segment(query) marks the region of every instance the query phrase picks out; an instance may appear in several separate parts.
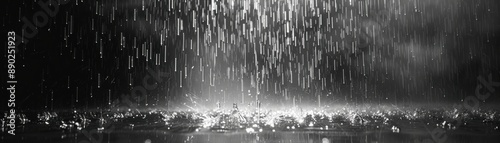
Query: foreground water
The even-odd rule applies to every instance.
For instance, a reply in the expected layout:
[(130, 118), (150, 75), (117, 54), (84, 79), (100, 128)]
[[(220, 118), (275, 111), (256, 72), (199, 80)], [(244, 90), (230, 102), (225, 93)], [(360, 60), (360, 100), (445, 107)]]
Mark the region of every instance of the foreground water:
[(217, 110), (200, 112), (190, 111), (129, 110), (125, 111), (114, 110), (100, 111), (90, 111), (24, 112), (16, 117), (16, 135), (7, 134), (10, 129), (7, 118), (2, 118), (2, 142), (63, 142), (86, 143), (140, 143), (163, 142), (212, 142), (216, 143), (225, 142), (296, 142), (365, 143), (375, 143), (396, 142), (400, 143), (465, 142), (500, 142), (500, 116), (497, 110), (469, 110), (453, 108), (449, 109), (401, 108), (393, 108), (379, 107), (377, 108), (346, 108), (331, 110), (306, 110), (294, 108), (287, 110), (247, 110), (241, 111), (236, 108), (229, 110)]
[[(27, 134), (21, 135), (22, 137), (16, 136), (15, 139), (11, 137), (5, 137), (1, 141), (30, 142), (76, 142), (80, 143), (91, 142), (114, 143), (127, 143), (170, 142), (210, 142), (217, 143), (228, 142), (232, 143), (237, 142), (284, 142), (300, 143), (309, 142), (314, 143), (318, 142), (343, 143), (388, 143), (392, 142), (405, 143), (436, 142), (429, 133), (424, 130), (405, 131), (400, 133), (394, 133), (386, 131), (374, 130), (369, 130), (357, 131), (353, 130), (331, 131), (283, 131), (275, 132), (265, 131), (257, 133), (235, 132), (225, 133), (205, 132), (183, 133), (173, 133), (160, 130), (142, 131), (124, 131), (120, 130), (109, 133), (101, 133), (93, 134), (96, 140), (91, 140), (83, 133), (71, 133), (51, 132), (32, 134)], [(458, 143), (481, 142), (496, 142), (500, 141), (500, 137), (498, 133), (483, 134), (479, 133), (451, 132), (446, 133), (447, 139), (443, 142)]]

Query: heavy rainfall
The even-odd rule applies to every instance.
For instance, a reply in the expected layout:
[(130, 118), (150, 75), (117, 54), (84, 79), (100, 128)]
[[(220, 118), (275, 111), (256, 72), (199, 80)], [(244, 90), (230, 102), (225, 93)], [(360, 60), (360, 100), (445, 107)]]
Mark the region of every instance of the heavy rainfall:
[[(2, 118), (2, 141), (88, 142), (351, 142), (495, 142), (500, 140), (500, 116), (498, 112), (499, 94), (495, 91), (500, 85), (499, 67), (500, 1), (490, 0), (19, 0), (7, 0), (2, 11), (2, 30), (16, 32), (17, 58), (16, 136), (9, 136), (9, 110), (6, 104), (0, 107), (5, 114)], [(1, 96), (6, 102), (9, 97)]]

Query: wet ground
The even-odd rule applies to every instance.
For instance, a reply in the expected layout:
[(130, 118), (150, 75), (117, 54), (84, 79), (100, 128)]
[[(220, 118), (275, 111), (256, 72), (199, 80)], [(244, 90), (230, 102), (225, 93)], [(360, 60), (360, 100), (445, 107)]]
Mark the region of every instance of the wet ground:
[[(2, 135), (0, 139), (4, 142), (25, 142), (86, 143), (145, 143), (168, 142), (211, 142), (215, 143), (228, 142), (284, 142), (301, 143), (305, 142), (352, 143), (384, 143), (388, 142), (409, 143), (423, 143), (442, 142), (457, 143), (480, 142), (500, 142), (500, 114), (495, 110), (436, 109), (415, 108), (409, 109), (383, 108), (376, 108), (354, 109), (348, 108), (331, 111), (306, 111), (300, 112), (282, 111), (272, 111), (262, 110), (258, 112), (234, 110), (217, 110), (206, 112), (180, 111), (106, 111), (94, 112), (86, 111), (34, 112), (26, 111), (18, 115), (16, 121), (16, 136), (8, 135), (9, 125), (3, 122)], [(5, 117), (1, 121), (7, 121)]]
[[(106, 143), (146, 143), (169, 142), (209, 142), (213, 143), (230, 142), (254, 142), (305, 143), (315, 143), (319, 142), (326, 143), (385, 143), (389, 142), (414, 143), (439, 142), (440, 139), (445, 142), (454, 143), (484, 142), (500, 142), (499, 132), (485, 133), (475, 133), (464, 131), (459, 131), (447, 132), (443, 134), (446, 138), (439, 138), (434, 139), (430, 132), (423, 130), (403, 130), (399, 133), (394, 133), (389, 131), (373, 130), (367, 130), (357, 131), (353, 130), (317, 131), (278, 131), (280, 132), (264, 131), (255, 133), (239, 132), (223, 132), (225, 133), (207, 131), (203, 131), (188, 133), (174, 133), (162, 130), (145, 130), (141, 131), (121, 130), (117, 130), (108, 133), (104, 132), (88, 132), (89, 134), (82, 132), (74, 133), (52, 132), (21, 134), (14, 136), (3, 136), (1, 140), (9, 142), (11, 141), (28, 143), (37, 142), (47, 142), (64, 143), (68, 142), (83, 143), (91, 142)], [(91, 139), (86, 135), (92, 135)]]

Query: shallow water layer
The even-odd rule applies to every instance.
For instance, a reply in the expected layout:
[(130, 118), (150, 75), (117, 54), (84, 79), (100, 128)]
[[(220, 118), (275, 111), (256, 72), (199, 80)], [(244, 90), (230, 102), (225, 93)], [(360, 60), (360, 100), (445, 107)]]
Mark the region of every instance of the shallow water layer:
[(292, 110), (260, 110), (256, 112), (236, 109), (232, 110), (216, 110), (208, 112), (168, 111), (153, 110), (140, 112), (136, 111), (102, 111), (98, 112), (86, 111), (75, 111), (41, 112), (25, 111), (17, 117), (16, 136), (9, 135), (10, 125), (3, 121), (1, 138), (2, 142), (64, 142), (87, 143), (124, 143), (179, 142), (304, 142), (362, 142), (366, 143), (389, 142), (427, 143), (434, 142), (500, 142), (500, 117), (497, 110), (464, 110), (456, 108), (444, 109), (410, 108), (392, 108), (380, 107), (378, 108), (348, 108), (330, 111), (322, 110), (308, 110), (300, 112)]
[(318, 142), (327, 143), (384, 143), (389, 142), (412, 143), (438, 142), (440, 141), (452, 143), (487, 142), (500, 142), (500, 133), (474, 133), (463, 131), (455, 131), (442, 134), (431, 135), (432, 132), (428, 132), (424, 130), (415, 130), (403, 131), (400, 133), (396, 133), (384, 131), (371, 130), (355, 131), (344, 130), (332, 131), (278, 131), (280, 132), (265, 131), (256, 133), (236, 132), (228, 132), (222, 133), (218, 132), (204, 131), (189, 133), (171, 133), (159, 130), (143, 131), (134, 131), (120, 130), (108, 133), (104, 132), (85, 132), (73, 133), (51, 132), (32, 134), (25, 134), (13, 137), (3, 137), (2, 140), (7, 142), (16, 140), (16, 142), (72, 142), (85, 143), (89, 142), (110, 143), (146, 143), (169, 142), (208, 142), (212, 143), (231, 142), (259, 142), (300, 143), (314, 143)]

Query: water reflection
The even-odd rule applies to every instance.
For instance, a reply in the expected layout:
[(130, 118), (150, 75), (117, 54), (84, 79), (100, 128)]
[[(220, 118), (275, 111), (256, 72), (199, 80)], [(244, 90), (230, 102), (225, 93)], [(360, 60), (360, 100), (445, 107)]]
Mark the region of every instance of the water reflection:
[[(281, 131), (277, 132), (267, 131), (251, 133), (241, 132), (229, 132), (223, 133), (204, 131), (189, 133), (176, 133), (160, 130), (145, 130), (141, 131), (123, 130), (115, 131), (110, 133), (100, 132), (93, 134), (94, 140), (88, 140), (85, 132), (73, 133), (50, 132), (39, 134), (25, 134), (18, 138), (20, 142), (63, 142), (84, 143), (92, 142), (107, 143), (154, 143), (173, 142), (196, 143), (204, 142), (211, 143), (223, 143), (244, 142), (248, 143), (263, 142), (290, 143), (384, 143), (389, 142), (412, 143), (428, 143), (435, 142), (430, 133), (422, 129), (407, 130), (400, 133), (395, 133), (387, 131), (363, 129), (363, 130), (355, 132), (353, 130), (323, 131)], [(456, 131), (452, 132), (448, 132), (446, 142), (464, 143), (469, 142), (496, 142), (500, 141), (499, 133), (480, 134), (461, 131)], [(5, 135), (2, 139), (4, 141), (14, 139)]]
[[(160, 111), (106, 111), (94, 112), (88, 111), (32, 112), (26, 111), (19, 114), (17, 119), (21, 123), (16, 131), (17, 136), (0, 136), (2, 141), (31, 142), (41, 142), (120, 143), (187, 142), (330, 142), (362, 142), (367, 143), (390, 142), (409, 142), (413, 143), (428, 142), (500, 142), (500, 133), (498, 128), (500, 122), (497, 110), (484, 110), (472, 111), (452, 109), (400, 108), (372, 107), (370, 108), (347, 108), (328, 111), (324, 110), (316, 110), (297, 112), (277, 110), (273, 112), (263, 109), (258, 112), (242, 110), (216, 110), (208, 112)], [(2, 127), (5, 128), (5, 121)]]

